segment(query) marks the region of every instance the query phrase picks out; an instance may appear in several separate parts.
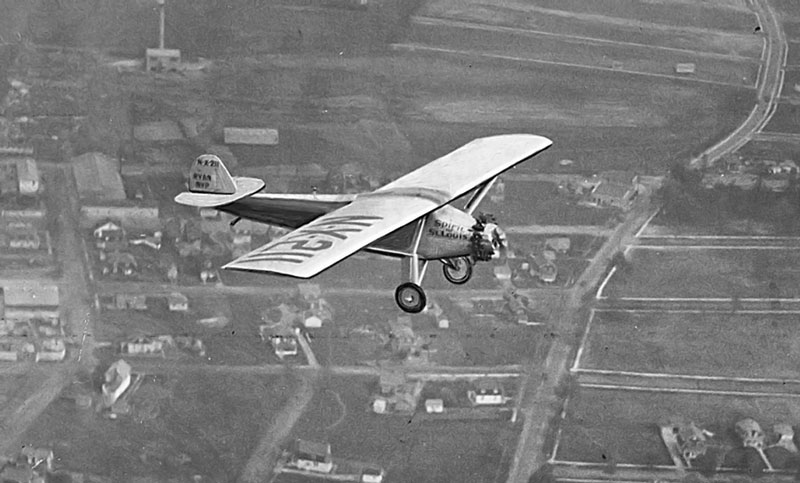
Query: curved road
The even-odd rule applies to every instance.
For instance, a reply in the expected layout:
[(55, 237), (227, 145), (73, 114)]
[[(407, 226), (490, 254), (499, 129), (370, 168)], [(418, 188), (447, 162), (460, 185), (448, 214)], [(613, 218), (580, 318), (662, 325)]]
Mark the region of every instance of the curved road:
[(762, 56), (763, 63), (759, 72), (756, 90), (757, 97), (755, 106), (743, 123), (725, 138), (713, 146), (707, 149), (697, 158), (691, 160), (690, 165), (694, 167), (708, 167), (723, 156), (734, 152), (743, 146), (758, 132), (766, 125), (777, 107), (777, 102), (783, 77), (783, 71), (788, 47), (785, 36), (775, 12), (766, 0), (752, 0), (752, 5), (755, 10), (766, 41)]

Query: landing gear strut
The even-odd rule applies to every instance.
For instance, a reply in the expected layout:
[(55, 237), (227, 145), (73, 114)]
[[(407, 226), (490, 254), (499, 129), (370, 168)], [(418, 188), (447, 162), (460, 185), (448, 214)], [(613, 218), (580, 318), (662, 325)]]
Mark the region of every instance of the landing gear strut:
[(443, 273), (445, 277), (450, 283), (458, 285), (464, 284), (471, 278), (473, 269), (472, 266), (472, 261), (467, 257), (457, 257), (459, 258), (446, 259), (442, 260)]

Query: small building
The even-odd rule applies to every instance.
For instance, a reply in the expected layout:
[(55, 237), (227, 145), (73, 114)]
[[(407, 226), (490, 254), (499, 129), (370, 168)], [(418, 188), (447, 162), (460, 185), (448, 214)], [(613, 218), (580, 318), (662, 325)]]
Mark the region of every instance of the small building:
[(602, 182), (591, 192), (587, 195), (586, 199), (588, 204), (599, 207), (613, 207), (625, 210), (629, 210), (637, 194), (636, 188), (629, 186), (613, 183)]
[(113, 299), (113, 303), (110, 308), (121, 310), (147, 310), (146, 296), (141, 294), (116, 294)]
[(223, 129), (224, 139), (224, 143), (229, 144), (265, 145), (277, 145), (279, 141), (278, 130), (266, 128), (250, 128), (226, 127)]
[(298, 353), (298, 341), (296, 337), (293, 333), (288, 333), (286, 334), (274, 334), (269, 337), (270, 343), (272, 345), (274, 353), (282, 360), (285, 356), (296, 356)]
[[(98, 224), (93, 230), (93, 236), (97, 242), (103, 241), (104, 242), (125, 240), (125, 231), (121, 223), (117, 220), (107, 219)], [(98, 248), (105, 248), (98, 245)]]
[(145, 337), (140, 337), (130, 341), (125, 341), (120, 343), (120, 352), (124, 354), (137, 355), (164, 355), (164, 340), (152, 339)]
[(45, 448), (35, 448), (31, 446), (24, 446), (20, 452), (19, 458), (23, 460), (33, 469), (52, 471), (53, 467), (52, 464), (53, 463), (54, 455), (52, 450)]
[(106, 255), (103, 265), (101, 267), (101, 272), (103, 275), (116, 274), (121, 274), (127, 276), (133, 275), (138, 269), (138, 264), (135, 257), (131, 254), (127, 252), (114, 251)]
[(495, 379), (482, 379), (477, 381), (473, 389), (470, 389), (467, 394), (468, 398), (473, 405), (500, 405), (505, 404), (504, 390), (500, 382)]
[(41, 237), (34, 231), (27, 233), (16, 233), (9, 236), (8, 243), (8, 247), (11, 249), (26, 250), (38, 250), (41, 246)]
[(103, 404), (107, 407), (111, 407), (131, 384), (131, 367), (125, 360), (121, 359), (112, 364), (105, 373), (105, 381), (102, 386)]
[(333, 463), (330, 444), (313, 442), (298, 439), (296, 443), (296, 447), (293, 460), (298, 469), (321, 473), (330, 473), (333, 468)]
[(753, 448), (761, 451), (765, 446), (765, 433), (757, 422), (751, 418), (746, 418), (739, 421), (735, 424), (735, 431), (742, 441), (742, 445), (746, 448)]
[(6, 341), (0, 341), (0, 361), (17, 361), (19, 357), (19, 352), (17, 348), (13, 343)]
[(427, 399), (425, 402), (425, 408), (427, 413), (442, 413), (444, 410), (444, 403), (442, 399)]
[(3, 302), (0, 306), (4, 313), (0, 315), (9, 321), (26, 321), (37, 318), (52, 323), (58, 323), (60, 315), (60, 303), (58, 286), (53, 284), (29, 282), (25, 283), (7, 285), (1, 290)]
[(36, 161), (32, 158), (27, 157), (23, 158), (17, 159), (16, 164), (18, 184), (18, 189), (20, 194), (30, 196), (36, 195), (39, 191), (40, 187), (40, 177)]
[(170, 311), (184, 312), (188, 311), (188, 298), (183, 294), (179, 292), (171, 292), (167, 297), (168, 307)]
[(678, 74), (694, 74), (696, 70), (696, 63), (677, 63), (675, 66), (675, 72)]
[(53, 338), (51, 339), (46, 339), (41, 342), (40, 349), (35, 356), (35, 361), (38, 362), (44, 361), (51, 362), (59, 362), (64, 360), (66, 356), (66, 347), (63, 339), (57, 338)]
[(369, 466), (365, 466), (362, 470), (360, 482), (363, 483), (382, 483), (385, 475), (385, 471), (379, 467)]
[(154, 71), (161, 72), (176, 71), (180, 69), (181, 65), (181, 53), (179, 49), (151, 48), (146, 48), (145, 68), (147, 72)]
[(160, 250), (161, 246), (162, 236), (162, 231), (156, 231), (151, 234), (146, 234), (144, 233), (129, 239), (128, 242), (130, 245), (139, 246), (145, 246), (151, 248), (155, 250)]

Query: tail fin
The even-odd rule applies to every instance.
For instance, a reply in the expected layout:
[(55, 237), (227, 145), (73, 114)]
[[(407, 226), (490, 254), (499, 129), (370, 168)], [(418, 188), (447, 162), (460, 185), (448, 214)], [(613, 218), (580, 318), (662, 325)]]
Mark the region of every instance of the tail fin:
[(196, 159), (190, 170), (188, 183), (190, 192), (197, 193), (222, 194), (228, 195), (236, 193), (236, 184), (227, 169), (222, 162), (219, 157), (209, 154), (203, 154)]
[(207, 154), (203, 154), (194, 161), (189, 172), (188, 183), (189, 191), (178, 194), (175, 198), (176, 202), (185, 205), (197, 207), (216, 207), (225, 205), (252, 195), (259, 191), (265, 186), (265, 182), (259, 179), (243, 177), (232, 177), (218, 156)]

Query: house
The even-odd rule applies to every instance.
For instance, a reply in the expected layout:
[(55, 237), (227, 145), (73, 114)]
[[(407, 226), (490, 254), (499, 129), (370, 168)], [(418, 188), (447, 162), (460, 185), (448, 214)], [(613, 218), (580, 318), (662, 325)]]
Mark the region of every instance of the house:
[(40, 188), (40, 177), (36, 162), (33, 158), (17, 158), (16, 164), (19, 194), (29, 196), (36, 195)]
[(621, 185), (621, 186), (630, 187), (634, 189), (638, 188), (640, 178), (637, 174), (631, 171), (623, 170), (608, 170), (600, 173), (598, 177), (601, 181), (601, 183)]
[(131, 366), (122, 359), (112, 363), (105, 373), (105, 381), (102, 386), (103, 403), (107, 407), (111, 407), (130, 385), (131, 381)]
[(778, 423), (780, 424), (774, 424), (772, 434), (774, 443), (771, 444), (770, 447), (782, 447), (787, 451), (794, 454), (798, 453), (798, 449), (794, 442), (794, 435), (795, 433), (793, 427), (789, 424)]
[(146, 48), (145, 69), (147, 72), (154, 71), (169, 71), (178, 70), (181, 65), (181, 57), (180, 50), (176, 49), (154, 48)]
[(17, 233), (10, 236), (8, 243), (9, 248), (13, 249), (38, 250), (41, 246), (41, 238), (38, 233), (34, 231), (35, 232), (23, 233)]
[(379, 467), (370, 466), (366, 466), (362, 468), (361, 478), (360, 479), (361, 483), (382, 483), (385, 475), (385, 471)]
[(172, 311), (184, 312), (188, 311), (188, 298), (183, 294), (179, 292), (171, 292), (167, 297), (167, 301), (169, 310)]
[(66, 348), (63, 339), (57, 338), (50, 339), (46, 339), (41, 342), (40, 349), (35, 356), (35, 361), (37, 362), (44, 361), (55, 362), (64, 361), (66, 354)]
[(19, 352), (12, 342), (5, 341), (0, 341), (0, 361), (17, 361), (19, 357)]
[(331, 473), (333, 466), (330, 444), (313, 442), (298, 439), (293, 457), (293, 462), (299, 469), (309, 471), (321, 473)]
[(425, 401), (425, 408), (427, 413), (442, 413), (444, 410), (443, 399), (429, 399)]
[(57, 285), (33, 282), (7, 285), (0, 290), (0, 294), (2, 294), (3, 302), (0, 306), (4, 313), (0, 313), (0, 317), (4, 316), (6, 320), (22, 322), (37, 318), (53, 323), (57, 323), (60, 316), (60, 308), (59, 290)]
[(52, 450), (45, 448), (35, 448), (31, 446), (24, 446), (20, 452), (19, 459), (23, 460), (33, 469), (35, 469), (51, 471), (54, 455)]
[(298, 341), (294, 334), (276, 334), (269, 337), (272, 346), (275, 354), (282, 360), (285, 356), (296, 356), (298, 353)]
[(131, 238), (128, 242), (130, 245), (139, 246), (145, 246), (151, 248), (155, 250), (160, 250), (161, 247), (162, 233), (161, 231), (155, 231), (150, 235), (143, 233)]
[(742, 443), (745, 448), (754, 448), (761, 451), (765, 446), (765, 438), (766, 436), (764, 432), (756, 421), (750, 418), (746, 418), (735, 423), (735, 430), (737, 434), (741, 439)]
[(114, 251), (108, 254), (105, 258), (105, 262), (101, 267), (101, 272), (103, 275), (114, 274), (121, 274), (127, 276), (133, 275), (138, 269), (138, 264), (134, 256), (127, 252)]
[(125, 341), (120, 343), (120, 352), (124, 354), (137, 355), (164, 355), (164, 340), (152, 339), (145, 337), (140, 337), (130, 341)]
[(496, 379), (482, 379), (477, 381), (474, 387), (467, 392), (468, 398), (473, 405), (502, 405), (506, 401), (502, 385)]
[(713, 433), (700, 428), (693, 422), (688, 422), (680, 421), (673, 424), (671, 428), (672, 433), (675, 438), (675, 442), (678, 450), (686, 463), (690, 465), (693, 460), (705, 454), (707, 450), (707, 437), (713, 437)]
[(114, 297), (113, 303), (110, 307), (115, 309), (124, 310), (130, 309), (137, 310), (147, 310), (146, 296), (141, 294), (116, 294)]
[(635, 187), (612, 183), (604, 182), (600, 184), (591, 192), (586, 197), (586, 202), (590, 205), (600, 207), (612, 207), (624, 210), (629, 210), (637, 194)]
[(105, 249), (105, 244), (101, 245), (102, 242), (115, 242), (125, 240), (125, 231), (122, 226), (121, 222), (113, 220), (105, 220), (96, 226), (93, 230), (93, 235), (96, 241), (96, 246), (101, 249)]

